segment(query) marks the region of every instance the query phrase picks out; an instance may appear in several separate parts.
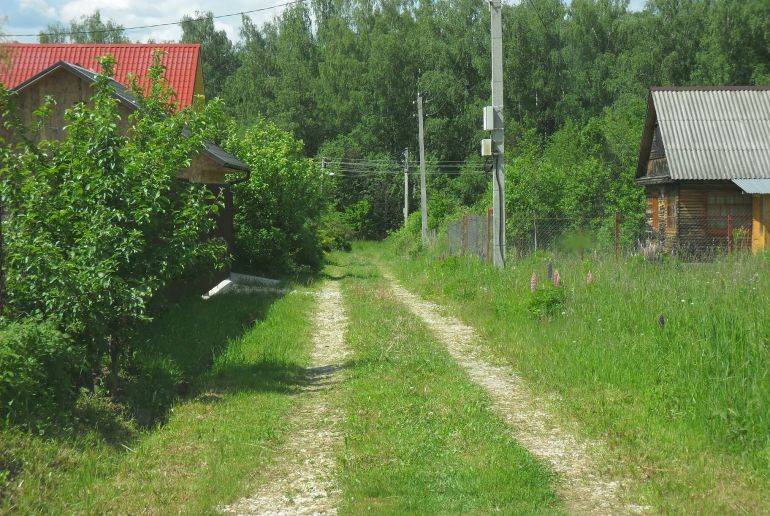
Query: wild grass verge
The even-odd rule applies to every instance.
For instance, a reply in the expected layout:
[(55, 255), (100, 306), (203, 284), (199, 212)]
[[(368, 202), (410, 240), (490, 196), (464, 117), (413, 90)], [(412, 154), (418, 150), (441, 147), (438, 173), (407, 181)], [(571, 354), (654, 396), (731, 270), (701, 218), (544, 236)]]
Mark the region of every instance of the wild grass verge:
[(347, 340), (354, 354), (350, 378), (345, 387), (344, 399), (349, 416), (345, 424), (346, 444), (340, 466), (344, 500), (341, 512), (357, 514), (366, 511), (390, 514), (486, 513), (496, 511), (511, 513), (560, 513), (560, 504), (551, 486), (552, 476), (511, 439), (508, 428), (491, 411), (486, 395), (468, 379), (426, 327), (398, 302), (377, 275), (376, 268), (351, 256), (339, 258), (340, 277), (344, 277), (344, 296), (350, 319)]
[(192, 378), (192, 399), (170, 406), (166, 425), (144, 430), (131, 430), (120, 440), (109, 440), (95, 428), (63, 437), (46, 438), (5, 428), (0, 435), (0, 469), (9, 472), (1, 477), (0, 512), (41, 513), (209, 513), (218, 505), (252, 491), (261, 465), (270, 460), (272, 447), (281, 440), (281, 424), (292, 403), (291, 394), (307, 359), (310, 327), (308, 321), (314, 298), (301, 292), (280, 298), (269, 296), (228, 296), (162, 316), (145, 332), (147, 356), (162, 361), (171, 361), (185, 378)]
[[(425, 252), (406, 260), (392, 248), (381, 244), (358, 247), (369, 255), (386, 253), (388, 265), (411, 290), (450, 306), (455, 314), (477, 329), (488, 351), (512, 364), (536, 389), (556, 400), (555, 405), (570, 421), (577, 421), (585, 434), (607, 440), (639, 482), (648, 500), (663, 512), (770, 512), (770, 500), (766, 497), (770, 483), (770, 323), (766, 315), (770, 301), (770, 261), (765, 257), (739, 257), (701, 264), (661, 263), (594, 257), (581, 261), (578, 257), (540, 255), (524, 261), (511, 261), (505, 270), (497, 270), (472, 258), (435, 259)], [(551, 259), (562, 280), (561, 295), (549, 310), (536, 310), (546, 281), (547, 264)], [(538, 294), (530, 292), (533, 271), (539, 276)], [(586, 281), (589, 270), (594, 281)]]

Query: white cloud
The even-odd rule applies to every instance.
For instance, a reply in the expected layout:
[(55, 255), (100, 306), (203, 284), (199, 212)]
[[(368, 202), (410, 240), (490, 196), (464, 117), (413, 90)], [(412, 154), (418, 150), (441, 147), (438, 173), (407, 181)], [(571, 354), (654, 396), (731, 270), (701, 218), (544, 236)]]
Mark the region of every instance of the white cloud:
[(33, 11), (42, 15), (47, 18), (53, 18), (57, 16), (56, 9), (45, 0), (20, 0), (19, 6), (23, 11), (26, 10)]
[[(48, 24), (59, 21), (66, 25), (72, 20), (99, 10), (103, 20), (112, 20), (128, 28), (138, 26), (173, 23), (173, 25), (126, 31), (127, 36), (133, 41), (146, 42), (149, 38), (158, 41), (177, 41), (181, 36), (181, 29), (175, 23), (185, 15), (194, 16), (196, 11), (213, 12), (214, 16), (267, 7), (285, 2), (285, 0), (238, 0), (231, 0), (225, 3), (219, 0), (19, 0), (21, 9), (35, 12), (43, 15), (44, 19), (23, 20), (19, 19), (17, 24), (13, 12), (9, 15), (8, 26), (21, 27), (19, 33), (35, 34)], [(230, 17), (215, 19), (215, 27), (220, 30), (225, 30), (229, 38), (234, 41), (238, 39), (241, 22), (240, 15)], [(279, 7), (251, 14), (252, 19), (259, 25), (276, 17), (283, 11), (284, 7)]]

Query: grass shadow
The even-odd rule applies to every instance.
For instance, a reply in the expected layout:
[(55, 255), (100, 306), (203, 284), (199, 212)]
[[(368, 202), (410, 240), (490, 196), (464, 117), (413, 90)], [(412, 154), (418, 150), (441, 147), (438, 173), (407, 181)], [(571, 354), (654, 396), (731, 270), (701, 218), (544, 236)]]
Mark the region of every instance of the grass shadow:
[(127, 364), (119, 400), (129, 408), (130, 415), (140, 427), (150, 427), (166, 423), (171, 405), (181, 399), (189, 399), (198, 393), (201, 381), (217, 358), (227, 347), (230, 342), (241, 337), (258, 322), (264, 320), (271, 306), (279, 297), (272, 295), (226, 295), (215, 297), (205, 301), (198, 297), (188, 297), (170, 307), (164, 315), (155, 319), (139, 332), (134, 342), (135, 353)]
[(306, 376), (306, 369), (298, 365), (266, 361), (251, 365), (238, 364), (227, 365), (217, 370), (205, 383), (207, 393), (214, 392), (219, 394), (249, 392), (271, 392), (285, 394), (294, 394), (303, 383)]

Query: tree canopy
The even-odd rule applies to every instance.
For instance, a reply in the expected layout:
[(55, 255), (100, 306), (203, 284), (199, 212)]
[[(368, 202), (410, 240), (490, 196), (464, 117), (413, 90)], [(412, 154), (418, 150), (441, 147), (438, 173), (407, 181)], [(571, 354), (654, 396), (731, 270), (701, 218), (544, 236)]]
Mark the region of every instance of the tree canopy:
[(128, 43), (129, 39), (125, 34), (124, 27), (111, 20), (103, 21), (98, 8), (93, 14), (82, 16), (78, 19), (71, 20), (68, 26), (61, 23), (49, 25), (39, 34), (39, 43)]

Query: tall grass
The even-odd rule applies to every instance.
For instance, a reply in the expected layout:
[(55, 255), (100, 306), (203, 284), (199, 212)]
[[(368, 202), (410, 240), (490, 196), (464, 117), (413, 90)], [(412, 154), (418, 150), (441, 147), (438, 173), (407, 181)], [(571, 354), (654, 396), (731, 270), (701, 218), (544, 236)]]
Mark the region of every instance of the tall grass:
[[(660, 469), (671, 468), (671, 460), (702, 462), (693, 475), (680, 472), (651, 488), (660, 491), (672, 488), (697, 491), (693, 483), (702, 482), (703, 492), (693, 496), (705, 498), (718, 482), (709, 470), (718, 461), (731, 471), (743, 469), (750, 485), (756, 476), (764, 486), (770, 478), (770, 262), (767, 257), (729, 257), (709, 263), (648, 262), (632, 259), (616, 262), (612, 257), (594, 256), (584, 260), (568, 255), (556, 257), (543, 254), (521, 261), (511, 261), (505, 270), (497, 270), (474, 259), (449, 258), (442, 261), (423, 253), (407, 261), (391, 247), (389, 263), (410, 286), (425, 296), (451, 303), (460, 316), (480, 330), (491, 352), (508, 360), (536, 387), (562, 400), (559, 405), (588, 431), (630, 449), (649, 471), (638, 474), (655, 476)], [(562, 275), (563, 304), (548, 315), (533, 315), (530, 281), (534, 271), (543, 289), (549, 260)], [(733, 499), (737, 507), (749, 507), (763, 498), (749, 486), (745, 505)], [(589, 269), (595, 281), (590, 285), (586, 280)]]

